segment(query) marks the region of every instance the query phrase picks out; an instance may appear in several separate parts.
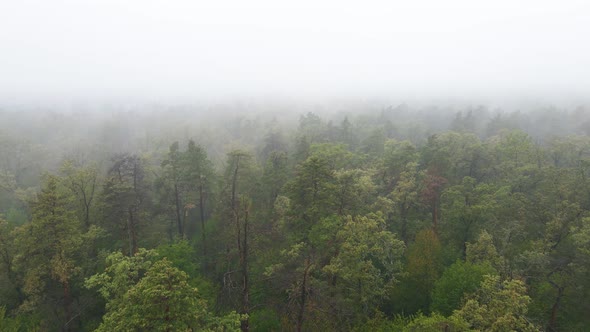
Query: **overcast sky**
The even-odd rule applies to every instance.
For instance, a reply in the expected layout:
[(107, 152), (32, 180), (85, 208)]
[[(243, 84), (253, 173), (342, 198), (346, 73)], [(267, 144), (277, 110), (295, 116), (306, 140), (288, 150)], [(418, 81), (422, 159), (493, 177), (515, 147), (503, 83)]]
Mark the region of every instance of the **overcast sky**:
[(245, 1), (113, 0), (0, 0), (0, 99), (140, 97), (145, 98), (187, 98), (202, 99), (227, 96), (333, 96), (417, 98), (444, 97), (529, 98), (568, 97), (582, 98), (590, 95), (590, 1), (501, 0), (393, 1), (249, 0)]

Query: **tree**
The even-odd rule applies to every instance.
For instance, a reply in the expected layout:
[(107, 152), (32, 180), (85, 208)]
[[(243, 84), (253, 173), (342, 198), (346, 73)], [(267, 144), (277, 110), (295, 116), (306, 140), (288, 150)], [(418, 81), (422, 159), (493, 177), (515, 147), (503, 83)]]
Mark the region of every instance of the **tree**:
[(325, 137), (325, 131), (324, 129), (325, 125), (319, 116), (311, 112), (309, 112), (305, 115), (300, 116), (299, 125), (299, 132), (301, 137), (306, 137), (310, 143), (319, 143), (324, 141)]
[(366, 216), (354, 218), (350, 216), (346, 217), (336, 236), (335, 242), (335, 254), (321, 270), (328, 275), (330, 292), (334, 298), (331, 305), (325, 309), (331, 311), (341, 327), (350, 329), (352, 323), (361, 321), (375, 310), (391, 292), (391, 290), (398, 281), (402, 270), (402, 259), (404, 248), (403, 242), (397, 239), (395, 235), (387, 230), (382, 215), (370, 214)]
[(501, 281), (499, 276), (486, 275), (482, 282), (479, 289), (469, 297), (461, 309), (454, 312), (453, 316), (463, 319), (469, 323), (471, 329), (490, 331), (540, 331), (526, 317), (528, 306), (531, 300), (526, 294), (526, 288), (523, 282), (519, 280), (507, 280)]
[(455, 316), (445, 317), (437, 313), (434, 313), (429, 316), (426, 316), (420, 313), (413, 318), (407, 325), (403, 327), (403, 332), (443, 332), (450, 331), (454, 332), (471, 331), (468, 326), (468, 323), (459, 317)]
[(163, 170), (163, 175), (164, 181), (168, 183), (171, 187), (173, 196), (172, 196), (178, 235), (182, 238), (185, 236), (184, 231), (184, 219), (183, 221), (184, 214), (183, 197), (185, 186), (182, 181), (181, 172), (181, 168), (182, 156), (179, 150), (179, 142), (175, 142), (170, 146), (167, 158), (162, 161), (161, 166)]
[(380, 181), (383, 185), (383, 190), (384, 194), (390, 193), (400, 179), (401, 173), (408, 170), (408, 165), (412, 164), (417, 166), (418, 156), (415, 146), (410, 141), (398, 141), (391, 139), (385, 142), (384, 147), (384, 151), (381, 163)]
[(309, 309), (315, 302), (313, 296), (316, 282), (313, 273), (318, 267), (318, 258), (315, 250), (311, 244), (304, 242), (297, 242), (280, 251), (280, 261), (267, 267), (265, 274), (273, 283), (277, 284), (281, 294), (286, 293), (287, 299), (284, 310), (290, 322), (289, 326), (294, 326), (297, 332), (303, 331), (306, 322)]
[(498, 189), (494, 186), (486, 183), (476, 183), (476, 179), (469, 177), (464, 177), (460, 184), (446, 188), (441, 196), (441, 210), (445, 211), (445, 222), (442, 226), (443, 231), (446, 231), (446, 235), (450, 242), (455, 243), (461, 250), (463, 259), (466, 257), (467, 242), (472, 240), (477, 229), (492, 227), (496, 222), (498, 208), (495, 195)]
[(417, 171), (417, 164), (412, 162), (406, 165), (404, 171), (400, 172), (399, 179), (394, 188), (387, 197), (390, 198), (393, 206), (394, 214), (390, 219), (391, 223), (395, 226), (399, 223), (400, 225), (398, 230), (401, 238), (406, 244), (409, 242), (409, 229), (410, 213), (420, 206), (419, 193), (420, 177), (424, 175)]
[[(585, 247), (581, 239), (583, 239), (585, 224), (588, 219), (583, 217), (584, 213), (577, 204), (562, 200), (557, 206), (557, 210), (543, 226), (541, 239), (530, 241), (529, 247), (521, 252), (518, 258), (518, 273), (531, 279), (531, 292), (535, 297), (534, 306), (542, 306), (541, 313), (547, 318), (547, 331), (558, 331), (561, 325), (567, 326), (572, 323), (566, 319), (567, 315), (580, 309), (580, 303), (584, 303), (584, 299), (587, 294), (583, 291), (587, 282), (589, 273), (586, 263), (588, 262), (584, 254)], [(570, 327), (575, 329), (575, 324)]]
[(375, 187), (368, 172), (358, 169), (353, 169), (351, 170), (339, 170), (334, 172), (335, 180), (335, 199), (337, 214), (342, 216), (347, 215), (354, 215), (367, 213), (366, 207), (370, 207), (374, 196)]
[[(207, 238), (205, 225), (206, 221), (206, 205), (210, 200), (213, 189), (212, 184), (214, 180), (214, 172), (212, 164), (208, 157), (204, 148), (190, 140), (186, 151), (182, 160), (183, 178), (189, 190), (190, 196), (193, 201), (198, 201), (198, 204), (193, 204), (199, 206), (199, 214), (201, 237), (203, 252), (203, 256), (207, 256)], [(190, 204), (185, 207), (185, 216), (188, 212), (186, 209)]]
[(524, 132), (516, 130), (510, 131), (501, 131), (499, 136), (490, 138), (489, 142), (492, 156), (491, 170), (494, 175), (498, 176), (514, 176), (522, 167), (526, 167), (532, 165), (537, 161), (535, 157), (535, 147), (530, 136)]
[[(110, 254), (107, 258), (107, 267), (105, 272), (93, 276), (86, 281), (86, 287), (91, 288), (97, 288), (100, 294), (107, 300), (106, 311), (102, 322), (96, 331), (174, 331), (183, 330), (190, 331), (217, 330), (216, 325), (219, 321), (207, 311), (206, 302), (200, 298), (197, 289), (192, 287), (188, 283), (188, 274), (172, 266), (172, 263), (165, 258), (159, 260), (156, 252), (142, 249), (135, 256), (127, 257), (119, 253)], [(222, 320), (224, 324), (217, 326), (225, 331), (238, 331), (240, 316), (235, 314), (230, 314)]]
[(48, 288), (57, 283), (62, 291), (62, 296), (57, 299), (63, 308), (62, 329), (69, 330), (69, 324), (73, 318), (71, 307), (73, 300), (72, 289), (73, 279), (80, 271), (77, 259), (84, 243), (91, 242), (97, 232), (95, 228), (91, 228), (88, 233), (83, 234), (81, 230), (81, 223), (77, 221), (68, 207), (68, 199), (58, 177), (46, 175), (44, 180), (43, 187), (33, 204), (33, 219), (20, 234), (19, 242), (22, 249), (19, 258), (20, 263), (26, 266), (24, 289), (27, 297), (25, 302), (21, 305), (22, 310), (32, 310), (42, 303)]
[[(228, 154), (228, 159), (226, 172), (225, 197), (225, 206), (223, 206), (222, 216), (226, 219), (226, 224), (235, 230), (229, 237), (231, 242), (227, 243), (227, 253), (237, 252), (237, 263), (238, 267), (235, 271), (231, 269), (233, 264), (231, 257), (228, 256), (227, 272), (224, 275), (224, 279), (229, 278), (231, 279), (231, 275), (238, 271), (241, 280), (240, 303), (241, 308), (240, 313), (247, 316), (241, 323), (241, 327), (242, 331), (249, 331), (249, 325), (247, 317), (250, 310), (250, 274), (249, 269), (250, 259), (250, 246), (251, 236), (250, 231), (251, 201), (248, 194), (252, 193), (252, 186), (249, 182), (253, 180), (251, 155), (245, 151), (235, 150)], [(224, 291), (231, 293), (234, 286), (231, 282), (224, 282)], [(235, 247), (228, 243), (235, 242)]]
[(422, 148), (421, 155), (422, 159), (421, 164), (428, 170), (430, 174), (442, 177), (452, 183), (456, 183), (466, 176), (472, 177), (478, 179), (481, 175), (480, 165), (482, 160), (482, 148), (480, 140), (474, 134), (468, 133), (445, 132), (441, 134), (436, 134), (429, 137), (426, 145)]
[(396, 303), (396, 305), (401, 306), (404, 312), (413, 313), (420, 311), (427, 311), (430, 307), (432, 290), (442, 271), (442, 251), (440, 242), (434, 230), (430, 228), (426, 228), (417, 233), (416, 238), (413, 244), (409, 245), (407, 252), (407, 262), (406, 269), (407, 275), (402, 280), (400, 287), (397, 292), (401, 298), (401, 303)]
[(311, 156), (297, 168), (295, 178), (287, 184), (287, 190), (292, 203), (292, 211), (298, 216), (290, 225), (294, 236), (305, 236), (314, 223), (323, 217), (330, 215), (334, 210), (335, 203), (333, 198), (335, 186), (335, 179), (334, 172), (327, 159)]
[(40, 329), (39, 325), (35, 322), (30, 320), (26, 321), (28, 317), (22, 316), (17, 317), (13, 318), (6, 316), (6, 307), (0, 306), (0, 331), (7, 332), (17, 332), (26, 330), (27, 331), (36, 331)]
[(440, 198), (443, 188), (443, 186), (447, 183), (446, 179), (436, 174), (436, 171), (429, 170), (426, 174), (424, 181), (424, 187), (421, 193), (423, 202), (430, 208), (432, 217), (432, 228), (436, 234), (438, 230), (439, 213)]
[(267, 134), (264, 139), (264, 146), (262, 149), (261, 154), (262, 160), (266, 160), (270, 157), (272, 153), (285, 152), (287, 151), (287, 144), (284, 136), (279, 129), (274, 129)]
[(146, 222), (147, 206), (150, 202), (149, 198), (150, 194), (148, 181), (143, 163), (140, 157), (128, 154), (124, 154), (115, 157), (113, 166), (109, 170), (108, 175), (103, 188), (103, 210), (105, 214), (104, 218), (107, 223), (107, 229), (119, 236), (122, 240), (128, 243), (122, 246), (130, 256), (137, 252), (140, 227), (141, 224)]
[(172, 267), (169, 261), (165, 259), (156, 262), (147, 270), (144, 277), (124, 294), (120, 307), (111, 307), (103, 318), (103, 322), (97, 331), (119, 331), (145, 329), (147, 330), (168, 331), (184, 330), (194, 328), (204, 314), (204, 304), (198, 300), (198, 291), (188, 285), (186, 273)]
[(432, 295), (431, 311), (440, 313), (446, 316), (451, 315), (454, 309), (459, 309), (464, 295), (473, 293), (477, 290), (483, 280), (485, 275), (491, 275), (496, 273), (495, 269), (488, 264), (474, 264), (458, 260), (446, 269), (441, 277), (435, 283)]
[(0, 307), (6, 309), (11, 310), (17, 307), (23, 299), (22, 278), (15, 264), (15, 258), (18, 253), (17, 233), (18, 229), (16, 229), (6, 221), (0, 218), (0, 272), (0, 299)]
[(263, 178), (262, 180), (266, 187), (267, 195), (268, 205), (272, 207), (276, 199), (280, 194), (285, 184), (288, 180), (288, 158), (286, 153), (281, 151), (272, 151), (270, 154), (265, 164)]
[(347, 145), (353, 151), (357, 144), (357, 142), (352, 125), (348, 118), (349, 117), (345, 117), (343, 121), (342, 121), (338, 131), (338, 141), (339, 141)]
[(493, 237), (488, 232), (484, 230), (480, 234), (476, 242), (472, 243), (466, 243), (466, 262), (474, 264), (488, 264), (499, 272), (503, 272), (504, 268), (504, 258), (498, 253), (493, 241)]
[(63, 174), (66, 186), (68, 187), (75, 199), (77, 208), (79, 211), (80, 219), (83, 220), (85, 228), (89, 229), (91, 222), (91, 211), (94, 205), (98, 179), (98, 170), (95, 164), (85, 167), (76, 165), (72, 160), (66, 160), (61, 167), (61, 173)]

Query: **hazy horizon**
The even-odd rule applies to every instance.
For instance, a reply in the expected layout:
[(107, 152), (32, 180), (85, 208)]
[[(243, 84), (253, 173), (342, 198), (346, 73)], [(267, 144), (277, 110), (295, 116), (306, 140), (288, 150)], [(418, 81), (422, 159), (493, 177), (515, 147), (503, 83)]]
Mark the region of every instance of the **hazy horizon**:
[(241, 99), (267, 100), (384, 99), (398, 102), (440, 100), (495, 104), (509, 101), (543, 103), (587, 103), (590, 90), (590, 49), (588, 45), (590, 4), (583, 1), (498, 1), (487, 3), (459, 0), (441, 2), (415, 1), (410, 3), (329, 1), (318, 3), (310, 1), (282, 4), (271, 1), (197, 3), (190, 1), (79, 1), (67, 0), (45, 1), (23, 0), (0, 3), (0, 103), (100, 101), (182, 102)]

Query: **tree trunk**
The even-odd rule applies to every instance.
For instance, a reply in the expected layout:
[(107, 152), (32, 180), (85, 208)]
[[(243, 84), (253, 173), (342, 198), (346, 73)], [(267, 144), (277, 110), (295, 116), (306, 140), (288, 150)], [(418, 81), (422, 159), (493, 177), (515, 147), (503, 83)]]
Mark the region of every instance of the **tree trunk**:
[(235, 212), (236, 204), (236, 198), (237, 182), (237, 178), (239, 167), (240, 156), (238, 154), (236, 157), (236, 163), (234, 172), (232, 180), (231, 202), (231, 207)]
[(203, 256), (205, 257), (207, 254), (206, 238), (205, 227), (205, 223), (204, 204), (204, 200), (203, 185), (201, 182), (199, 185), (199, 206), (200, 214), (201, 230), (201, 234), (203, 249)]
[(175, 202), (177, 221), (178, 234), (179, 234), (181, 238), (184, 237), (183, 231), (182, 218), (181, 213), (181, 209), (180, 204), (181, 206), (180, 199), (178, 190), (178, 186), (175, 182), (174, 186)]
[[(557, 322), (557, 315), (561, 299), (563, 296), (564, 288), (563, 286), (561, 287), (556, 287), (558, 292), (551, 310), (551, 314), (549, 322), (548, 321), (547, 331), (558, 331), (556, 324)], [(556, 285), (552, 283), (552, 284), (555, 288)]]
[(304, 315), (306, 303), (307, 287), (308, 276), (309, 270), (311, 266), (309, 256), (305, 261), (305, 266), (302, 283), (300, 297), (300, 304), (296, 324), (296, 328), (297, 332), (301, 332), (304, 319)]
[(86, 204), (85, 202), (85, 222), (86, 230), (88, 230), (90, 226), (90, 215), (89, 217), (90, 209), (90, 203)]
[(408, 217), (407, 218), (409, 208), (406, 207), (405, 200), (404, 202), (401, 206), (401, 237), (403, 242), (407, 245), (408, 243), (407, 233), (407, 229)]
[(133, 210), (132, 208), (129, 208), (128, 213), (129, 217), (128, 218), (128, 222), (127, 229), (128, 227), (129, 249), (129, 256), (133, 256), (138, 251), (137, 244), (137, 238), (135, 226), (135, 220)]
[(436, 234), (437, 231), (438, 223), (438, 201), (435, 197), (433, 200), (432, 207), (432, 216), (433, 228)]
[(64, 296), (64, 300), (63, 304), (65, 316), (64, 315), (65, 323), (61, 330), (65, 332), (70, 331), (69, 324), (72, 319), (70, 307), (70, 305), (72, 301), (70, 290), (69, 282), (67, 281), (66, 281), (62, 283)]
[[(248, 208), (249, 207), (245, 206), (244, 229), (244, 233), (243, 248), (241, 254), (241, 260), (243, 279), (242, 307), (242, 313), (248, 315), (249, 315), (249, 282), (248, 259), (248, 237), (249, 225), (248, 221), (249, 213)], [(249, 332), (249, 318), (241, 321), (241, 330), (244, 332)]]

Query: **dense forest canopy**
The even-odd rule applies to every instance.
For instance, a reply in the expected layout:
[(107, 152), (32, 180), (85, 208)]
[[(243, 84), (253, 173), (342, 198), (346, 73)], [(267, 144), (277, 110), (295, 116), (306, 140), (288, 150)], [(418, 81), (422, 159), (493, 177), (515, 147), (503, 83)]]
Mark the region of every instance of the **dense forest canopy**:
[(317, 104), (241, 102), (196, 105), (130, 104), (34, 108), (7, 106), (0, 108), (0, 331), (529, 331), (583, 331), (590, 323), (590, 110), (589, 106), (562, 107), (550, 106), (509, 109), (443, 104), (421, 105), (360, 101)]

